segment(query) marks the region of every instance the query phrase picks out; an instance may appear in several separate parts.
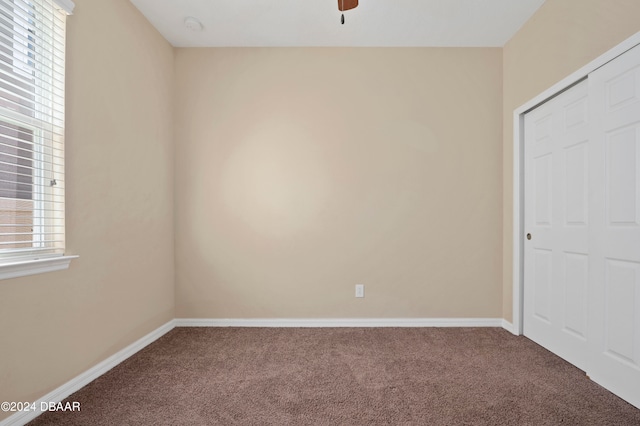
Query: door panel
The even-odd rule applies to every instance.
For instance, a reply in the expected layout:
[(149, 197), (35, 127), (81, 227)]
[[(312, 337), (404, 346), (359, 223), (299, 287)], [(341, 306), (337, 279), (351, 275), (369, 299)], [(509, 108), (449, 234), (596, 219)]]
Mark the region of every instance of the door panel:
[(640, 409), (640, 45), (588, 75), (587, 79), (524, 115), (525, 133), (524, 156), (525, 183), (524, 218), (525, 232), (532, 235), (524, 242), (524, 334), (533, 340), (587, 372), (591, 378)]
[(586, 340), (587, 314), (587, 288), (588, 266), (588, 256), (584, 254), (572, 253), (565, 253), (564, 265), (565, 267), (565, 277), (564, 275), (565, 287), (564, 326), (563, 331), (569, 333), (582, 340)]
[(588, 294), (588, 226), (589, 120), (587, 82), (582, 82), (539, 107), (525, 116), (525, 230), (532, 235), (531, 240), (525, 240), (525, 282), (524, 331), (525, 335), (581, 368), (585, 368), (587, 359), (586, 352), (587, 327), (586, 322)]
[(551, 295), (552, 273), (552, 254), (551, 250), (538, 249), (534, 249), (535, 263), (535, 268), (533, 280), (534, 282), (534, 316), (548, 324), (550, 323), (550, 307), (549, 309)]
[(575, 145), (567, 147), (564, 152), (566, 177), (567, 177), (565, 199), (564, 199), (566, 215), (565, 217), (567, 226), (574, 225), (583, 226), (587, 225), (588, 219), (588, 150), (587, 141), (583, 141)]
[(535, 169), (534, 174), (535, 185), (534, 183), (536, 198), (535, 202), (536, 210), (535, 221), (536, 225), (545, 226), (551, 225), (552, 205), (552, 187), (553, 179), (551, 174), (552, 170), (552, 154), (546, 154), (533, 160)]
[(605, 351), (613, 357), (632, 364), (637, 368), (640, 363), (640, 356), (634, 348), (634, 343), (637, 339), (638, 326), (633, 319), (635, 315), (640, 313), (637, 307), (637, 295), (640, 291), (638, 279), (640, 268), (638, 263), (607, 259), (606, 263), (605, 280), (606, 303), (605, 312)]
[(606, 146), (607, 150), (606, 156), (608, 161), (606, 181), (607, 205), (607, 218), (609, 226), (624, 225), (638, 225), (638, 216), (639, 210), (636, 204), (636, 182), (638, 174), (637, 149), (637, 138), (638, 125), (633, 125), (624, 129), (607, 134)]
[(589, 264), (591, 276), (588, 289), (594, 296), (589, 304), (588, 319), (590, 361), (588, 371), (593, 380), (640, 408), (640, 47), (636, 47), (592, 73), (589, 77), (589, 104), (595, 118), (592, 132), (590, 165), (593, 174), (590, 178), (589, 212), (591, 216)]

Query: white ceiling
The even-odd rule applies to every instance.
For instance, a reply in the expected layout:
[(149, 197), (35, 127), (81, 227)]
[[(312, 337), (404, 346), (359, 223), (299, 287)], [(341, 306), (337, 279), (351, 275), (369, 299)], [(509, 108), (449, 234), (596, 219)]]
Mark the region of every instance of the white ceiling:
[[(130, 0), (173, 46), (180, 47), (266, 46), (415, 46), (502, 47), (545, 1), (543, 0), (360, 0), (358, 8), (345, 12), (345, 25), (341, 25), (337, 0)], [(201, 32), (194, 32), (184, 27), (184, 19), (190, 16), (197, 18), (205, 27)]]

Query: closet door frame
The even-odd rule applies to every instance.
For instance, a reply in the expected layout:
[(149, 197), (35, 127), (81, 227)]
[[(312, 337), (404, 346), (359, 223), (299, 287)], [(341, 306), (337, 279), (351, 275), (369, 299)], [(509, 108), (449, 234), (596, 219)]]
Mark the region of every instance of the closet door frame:
[(510, 324), (505, 320), (504, 327), (516, 335), (523, 335), (524, 274), (524, 242), (525, 238), (524, 217), (524, 115), (549, 99), (578, 83), (586, 78), (589, 74), (627, 51), (640, 44), (640, 31), (589, 63), (514, 110), (513, 117), (513, 250), (512, 254), (513, 276), (513, 300), (512, 323)]

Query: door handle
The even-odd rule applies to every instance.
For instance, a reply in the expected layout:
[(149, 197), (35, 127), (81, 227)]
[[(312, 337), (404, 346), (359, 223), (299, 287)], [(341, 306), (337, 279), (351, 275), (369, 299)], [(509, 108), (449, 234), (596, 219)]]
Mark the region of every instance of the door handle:
[(532, 236), (531, 237), (531, 233), (527, 233), (526, 238), (528, 239), (526, 240), (531, 240)]

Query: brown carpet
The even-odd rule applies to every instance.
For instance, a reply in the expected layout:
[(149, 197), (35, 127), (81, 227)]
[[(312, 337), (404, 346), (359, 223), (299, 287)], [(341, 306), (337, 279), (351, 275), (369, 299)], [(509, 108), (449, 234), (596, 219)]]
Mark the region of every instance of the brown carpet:
[(589, 380), (581, 371), (523, 337), (516, 337), (499, 328), (327, 328), (323, 329), (205, 328), (177, 328), (67, 399), (81, 402), (81, 413), (45, 413), (30, 425), (424, 425), (640, 425), (640, 411)]

